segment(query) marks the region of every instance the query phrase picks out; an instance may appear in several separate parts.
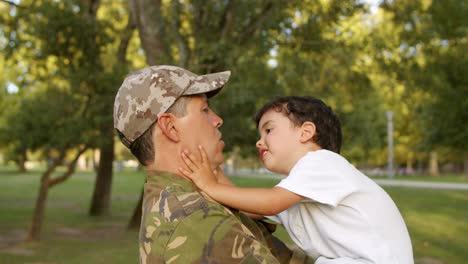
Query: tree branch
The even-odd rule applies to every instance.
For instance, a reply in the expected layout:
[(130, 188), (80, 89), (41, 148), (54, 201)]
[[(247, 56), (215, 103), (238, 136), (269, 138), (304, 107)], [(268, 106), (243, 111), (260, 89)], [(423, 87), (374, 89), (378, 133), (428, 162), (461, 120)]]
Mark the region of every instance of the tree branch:
[[(66, 147), (60, 151), (60, 152), (58, 157), (54, 158), (53, 158), (51, 162), (48, 162), (48, 165), (46, 170), (41, 177), (41, 184), (46, 184), (44, 185), (50, 186), (50, 176), (54, 171), (63, 161), (65, 157), (66, 151), (65, 152)], [(47, 156), (49, 157), (49, 153)]]
[(90, 0), (89, 4), (89, 8), (88, 11), (91, 16), (96, 17), (97, 11), (99, 7), (100, 3), (99, 0)]
[(100, 1), (98, 0), (80, 0), (80, 1), (84, 7), (86, 7), (88, 8), (83, 10), (86, 10), (85, 14), (92, 17), (96, 17), (96, 14), (100, 4)]
[(257, 16), (250, 20), (250, 22), (245, 29), (239, 39), (239, 44), (242, 45), (250, 38), (251, 38), (260, 27), (262, 23), (266, 19), (267, 19), (271, 12), (272, 12), (274, 5), (272, 2), (268, 2), (264, 7), (262, 11)]
[(181, 23), (179, 13), (180, 15), (180, 4), (178, 0), (173, 0), (172, 3), (172, 21), (171, 25), (175, 34), (177, 43), (178, 44), (179, 54), (179, 58), (180, 66), (185, 68), (189, 65), (188, 64), (190, 56), (190, 51), (189, 46), (186, 39), (184, 38), (180, 32)]
[(222, 16), (219, 24), (219, 28), (221, 33), (220, 35), (221, 39), (224, 39), (229, 32), (231, 28), (233, 21), (234, 16), (233, 7), (233, 1), (229, 0), (227, 0), (227, 3)]
[(75, 171), (76, 165), (80, 156), (89, 148), (85, 145), (82, 146), (80, 146), (80, 148), (78, 152), (75, 157), (68, 166), (67, 169), (67, 171), (59, 177), (49, 180), (48, 184), (49, 186), (50, 187), (54, 187), (53, 186), (62, 182), (68, 179)]
[(26, 8), (26, 7), (15, 3), (7, 0), (0, 0), (0, 2), (6, 3), (7, 4), (11, 6), (13, 6), (17, 8)]
[(120, 63), (125, 63), (126, 61), (126, 55), (128, 46), (134, 30), (136, 29), (136, 25), (134, 19), (131, 12), (129, 14), (128, 22), (126, 27), (122, 33), (122, 37), (117, 51), (117, 61)]
[(147, 63), (150, 65), (163, 64), (173, 60), (170, 55), (169, 49), (164, 41), (165, 39), (165, 23), (161, 8), (162, 0), (130, 0), (130, 10), (135, 20), (138, 30), (142, 46), (146, 54)]
[(203, 25), (202, 22), (203, 12), (204, 14), (203, 8), (198, 4), (198, 0), (197, 2), (193, 3), (193, 21), (194, 26), (193, 35), (196, 39), (198, 37), (201, 31), (202, 25)]

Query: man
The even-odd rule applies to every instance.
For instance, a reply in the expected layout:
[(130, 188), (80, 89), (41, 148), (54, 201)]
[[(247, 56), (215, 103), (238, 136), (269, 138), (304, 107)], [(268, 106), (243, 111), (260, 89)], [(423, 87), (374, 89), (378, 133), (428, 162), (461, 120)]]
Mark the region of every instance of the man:
[[(179, 67), (169, 66), (152, 66), (130, 74), (124, 81), (117, 94), (114, 107), (114, 125), (122, 141), (147, 170), (148, 174), (144, 189), (143, 213), (140, 231), (140, 263), (302, 263), (313, 262), (300, 252), (292, 252), (272, 236), (261, 223), (255, 222), (240, 212), (227, 208), (200, 193), (192, 183), (179, 172), (179, 168), (184, 166), (181, 155), (182, 149), (187, 149), (194, 153), (198, 153), (197, 148), (201, 144), (205, 149), (214, 169), (218, 167), (223, 161), (222, 151), (224, 146), (219, 129), (224, 121), (209, 108), (208, 99), (216, 94), (229, 79), (230, 72), (222, 72), (199, 76)], [(218, 168), (217, 172), (218, 181), (229, 184), (230, 182)]]

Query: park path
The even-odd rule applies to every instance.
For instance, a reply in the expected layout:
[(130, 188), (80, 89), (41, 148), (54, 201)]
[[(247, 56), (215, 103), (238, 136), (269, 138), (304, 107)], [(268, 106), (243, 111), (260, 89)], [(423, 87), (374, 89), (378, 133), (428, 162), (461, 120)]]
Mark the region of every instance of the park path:
[[(419, 181), (403, 180), (381, 179), (376, 179), (371, 177), (371, 179), (381, 186), (397, 186), (415, 188), (443, 189), (448, 190), (468, 190), (468, 183), (457, 183), (439, 182)], [(282, 179), (283, 177), (277, 174), (271, 173), (261, 174), (255, 174), (255, 177), (263, 178), (267, 178)], [(245, 174), (248, 175), (253, 175), (251, 174)]]
[(374, 181), (380, 185), (383, 186), (400, 186), (404, 187), (425, 188), (441, 189), (458, 190), (468, 190), (468, 184), (462, 183), (457, 183), (435, 182), (413, 181), (402, 180), (380, 179), (375, 179)]

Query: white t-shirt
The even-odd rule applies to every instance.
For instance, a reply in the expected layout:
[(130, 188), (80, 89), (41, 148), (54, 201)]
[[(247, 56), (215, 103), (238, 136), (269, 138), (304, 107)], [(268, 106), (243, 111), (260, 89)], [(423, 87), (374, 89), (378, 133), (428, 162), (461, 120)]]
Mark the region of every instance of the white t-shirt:
[(298, 161), (291, 171), (288, 177), (282, 180), (277, 186), (305, 197), (301, 202), (270, 218), (282, 224), (288, 232), (293, 241), (309, 255), (317, 259), (316, 264), (372, 263), (381, 264), (414, 264), (411, 241), (404, 221), (397, 207), (385, 191), (358, 170), (339, 154), (326, 150), (311, 151)]

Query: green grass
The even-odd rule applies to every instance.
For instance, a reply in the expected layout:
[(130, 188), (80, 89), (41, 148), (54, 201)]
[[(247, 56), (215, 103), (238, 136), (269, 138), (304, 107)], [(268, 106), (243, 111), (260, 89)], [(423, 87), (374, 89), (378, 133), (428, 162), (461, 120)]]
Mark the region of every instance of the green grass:
[(111, 215), (101, 218), (91, 217), (87, 215), (94, 185), (94, 174), (90, 172), (79, 172), (67, 181), (50, 189), (40, 243), (23, 243), (29, 225), (37, 193), (40, 176), (38, 172), (19, 173), (7, 170), (0, 170), (0, 185), (3, 189), (0, 193), (0, 263), (126, 263), (138, 263), (137, 231), (127, 231), (125, 227), (138, 200), (143, 181), (143, 172), (129, 172), (117, 173), (114, 178), (112, 189)]
[[(142, 172), (126, 171), (115, 174), (112, 187), (112, 200), (111, 215), (101, 218), (89, 217), (87, 214), (94, 184), (94, 174), (90, 172), (79, 172), (66, 182), (51, 189), (49, 193), (41, 240), (40, 242), (30, 243), (23, 243), (31, 216), (38, 189), (40, 170), (26, 173), (18, 173), (12, 169), (0, 168), (0, 251), (0, 263), (98, 263), (136, 263), (138, 258), (137, 231), (126, 231), (125, 227), (139, 196), (144, 176)], [(468, 191), (451, 191), (394, 187), (385, 188), (395, 201), (400, 209), (408, 226), (412, 240), (416, 260), (425, 257), (439, 260), (443, 263), (465, 263), (468, 258)], [(272, 179), (253, 179), (234, 177), (235, 184), (254, 187), (271, 187), (279, 181)], [(284, 229), (277, 230), (278, 237), (290, 242)]]

